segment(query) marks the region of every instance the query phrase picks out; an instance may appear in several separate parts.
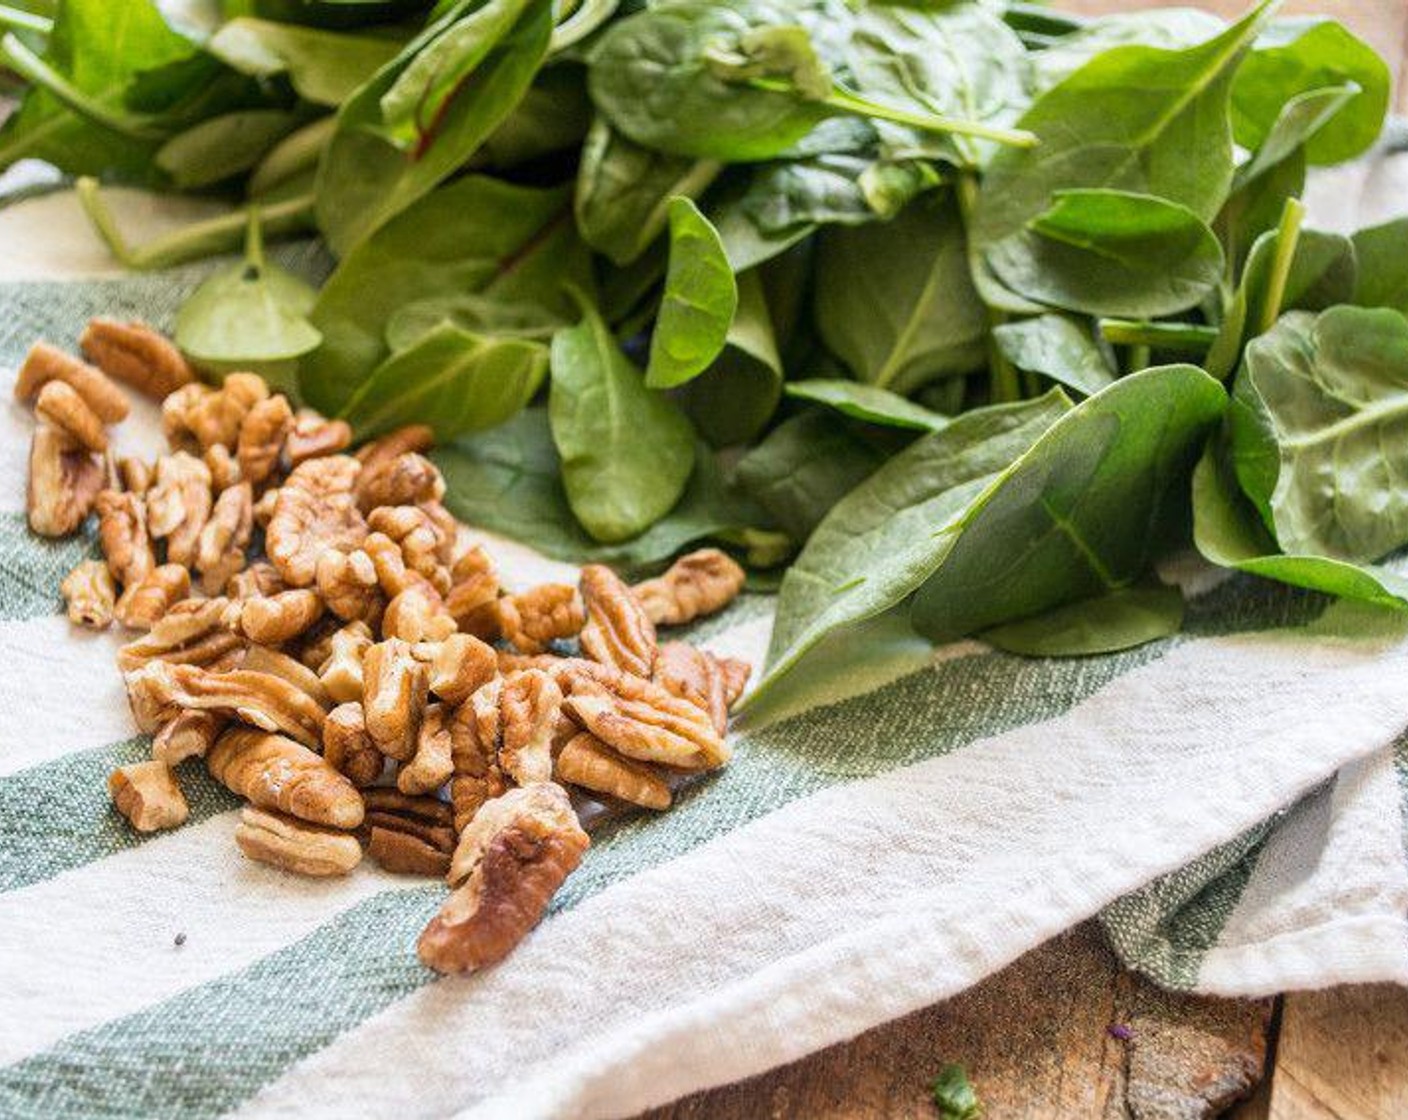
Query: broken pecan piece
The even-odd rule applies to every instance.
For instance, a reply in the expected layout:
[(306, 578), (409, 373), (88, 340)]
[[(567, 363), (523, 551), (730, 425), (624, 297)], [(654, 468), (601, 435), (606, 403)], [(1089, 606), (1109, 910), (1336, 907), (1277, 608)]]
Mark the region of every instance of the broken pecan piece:
[(232, 603), (236, 630), (251, 641), (263, 645), (280, 645), (307, 631), (323, 614), (323, 603), (316, 591), (306, 588), (297, 588), (266, 596), (257, 596)]
[(398, 873), (426, 875), (443, 878), (448, 871), (455, 840), (450, 807), (431, 796), (408, 796), (385, 786), (364, 791), (367, 812), (362, 830), (365, 835), (368, 853), (386, 870)]
[(582, 569), (580, 587), (588, 618), (579, 638), (583, 652), (595, 660), (641, 677), (651, 677), (657, 652), (656, 628), (631, 589), (610, 569), (603, 565), (591, 564)]
[(455, 529), (437, 521), (426, 509), (416, 506), (384, 506), (372, 510), (367, 516), (368, 527), (373, 531), (382, 533), (398, 543), (406, 567), (420, 574), (441, 594), (448, 592), (451, 585), (451, 576), (445, 558), (447, 551), (453, 547)]
[(249, 728), (234, 727), (223, 732), (205, 757), (211, 776), (258, 807), (280, 810), (304, 820), (341, 829), (353, 829), (362, 823), (364, 812), (362, 797), (353, 785), (322, 757), (290, 738)]
[(185, 451), (161, 457), (157, 464), (154, 483), (146, 496), (147, 527), (152, 539), (166, 539), (167, 561), (189, 568), (195, 564), (200, 536), (210, 515), (213, 502), (210, 472), (203, 461)]
[(378, 626), (386, 608), (386, 598), (379, 585), (376, 568), (371, 558), (364, 549), (358, 548), (349, 552), (329, 551), (319, 557), (316, 566), (316, 585), (329, 610), (340, 619)]
[(652, 809), (663, 810), (670, 806), (672, 798), (670, 787), (663, 778), (649, 767), (621, 756), (589, 732), (581, 732), (572, 737), (555, 760), (554, 778), (558, 781), (612, 796), (620, 800)]
[(364, 689), (363, 657), (372, 644), (371, 628), (360, 622), (353, 622), (335, 632), (331, 637), (329, 658), (319, 667), (318, 674), (330, 698), (337, 703), (361, 701)]
[(745, 584), (746, 574), (741, 566), (720, 549), (706, 548), (688, 554), (678, 559), (659, 577), (637, 584), (633, 589), (651, 620), (657, 625), (678, 626), (721, 610), (735, 599)]
[(731, 753), (726, 742), (700, 708), (671, 694), (658, 684), (619, 673), (605, 685), (603, 677), (577, 669), (568, 671), (564, 710), (579, 725), (627, 757), (687, 770), (711, 769), (726, 763)]
[(217, 598), (204, 600), (187, 599), (175, 604), (156, 621), (147, 634), (124, 645), (118, 650), (117, 663), (122, 672), (131, 672), (154, 660), (163, 660), (178, 663), (206, 665), (243, 644), (237, 636), (230, 633), (224, 624), (224, 613), (228, 605), (228, 600)]
[(190, 573), (181, 564), (167, 563), (153, 569), (136, 582), (127, 585), (115, 606), (115, 618), (128, 629), (151, 629), (176, 604), (187, 598), (190, 592)]
[(500, 694), (500, 733), (499, 764), (504, 773), (519, 785), (550, 781), (552, 773), (551, 748), (563, 700), (559, 686), (546, 672), (530, 670), (516, 674), (505, 681)]
[(444, 496), (445, 484), (439, 471), (430, 460), (415, 452), (408, 452), (389, 459), (367, 459), (356, 481), (358, 506), (365, 513), (382, 506), (414, 505), (421, 502), (437, 501)]
[(369, 786), (380, 777), (384, 768), (385, 759), (366, 730), (362, 705), (356, 701), (339, 704), (328, 713), (323, 729), (323, 751), (325, 760), (359, 788)]
[(141, 321), (121, 322), (105, 318), (94, 318), (89, 322), (80, 339), (80, 346), (85, 356), (105, 373), (156, 399), (161, 399), (196, 379), (194, 370), (174, 344), (162, 334)]
[(41, 423), (34, 432), (30, 452), (26, 507), (29, 526), (37, 534), (48, 537), (68, 536), (77, 530), (87, 516), (104, 484), (103, 470), (98, 461), (67, 434), (46, 423)]
[(241, 476), (256, 487), (260, 487), (274, 472), (278, 465), (286, 436), (293, 423), (292, 410), (286, 397), (279, 393), (263, 399), (252, 406), (242, 420), (237, 440), (237, 458)]
[(97, 495), (95, 503), (99, 519), (99, 541), (108, 565), (114, 576), (126, 586), (141, 580), (155, 567), (155, 559), (146, 527), (145, 505), (141, 495), (104, 489)]
[(551, 642), (574, 637), (580, 633), (587, 619), (585, 607), (575, 587), (567, 584), (543, 584), (521, 593), (498, 599), (498, 618), (503, 637), (521, 652), (528, 654), (544, 654)]
[(425, 666), (414, 658), (410, 645), (402, 640), (393, 638), (373, 645), (366, 651), (363, 662), (364, 692), (363, 704), (367, 729), (379, 748), (389, 757), (402, 761), (409, 759), (414, 752), (419, 715), (425, 706), (427, 691), (427, 672)]
[(328, 456), (341, 452), (350, 445), (352, 438), (351, 428), (345, 421), (328, 419), (309, 409), (300, 409), (295, 415), (284, 444), (284, 454), (291, 469), (309, 459)]
[(36, 342), (29, 351), (18, 372), (14, 393), (18, 400), (29, 402), (35, 399), (45, 383), (56, 380), (64, 382), (76, 391), (104, 424), (113, 424), (125, 419), (130, 409), (127, 398), (120, 388), (100, 370), (45, 342)]
[(122, 489), (135, 495), (144, 495), (151, 485), (153, 470), (152, 465), (141, 459), (134, 456), (124, 456), (117, 459), (117, 472)]
[(211, 710), (228, 713), (265, 731), (284, 733), (310, 748), (320, 745), (325, 713), (321, 706), (298, 687), (270, 674), (243, 670), (215, 673), (197, 666), (154, 661), (127, 675), (128, 686), (134, 709), (148, 712), (165, 708)]
[(213, 491), (219, 493), (239, 483), (241, 479), (240, 463), (224, 444), (216, 444), (204, 450), (202, 460), (210, 471)]
[(509, 786), (499, 764), (499, 750), (501, 739), (501, 698), (504, 680), (495, 677), (477, 690), (457, 711), (451, 725), (453, 775), (450, 788), (456, 830), (461, 832), (485, 803), (502, 794)]
[(359, 547), (366, 535), (365, 521), (356, 507), (352, 486), (361, 465), (349, 456), (331, 456), (306, 461), (293, 470), (280, 489), (266, 532), (266, 553), (283, 578), (293, 587), (308, 587), (314, 583), (320, 555), (330, 550), (347, 552)]
[(428, 687), (431, 692), (451, 705), (459, 704), (498, 674), (496, 651), (486, 643), (468, 634), (451, 635), (434, 647), (434, 653), (430, 663)]
[(381, 627), (384, 637), (401, 639), (413, 643), (442, 641), (458, 630), (455, 621), (445, 608), (443, 601), (429, 584), (411, 585), (395, 595), (386, 606)]
[(149, 832), (176, 827), (184, 823), (190, 814), (188, 804), (171, 770), (164, 762), (153, 760), (119, 767), (109, 776), (109, 791), (117, 808), (139, 832)]
[(248, 858), (299, 874), (316, 877), (346, 875), (360, 863), (362, 851), (355, 837), (347, 833), (306, 823), (275, 812), (247, 806), (241, 812), (241, 818), (235, 832), (236, 843)]
[(460, 630), (485, 640), (492, 640), (500, 634), (500, 626), (497, 605), (499, 590), (499, 580), (491, 560), (481, 547), (476, 546), (468, 549), (455, 560), (451, 569), (451, 586), (446, 598), (446, 607), (455, 619)]
[(152, 753), (154, 758), (170, 766), (174, 766), (188, 757), (202, 757), (206, 755), (228, 722), (224, 716), (208, 711), (184, 711), (160, 728), (153, 740)]
[(253, 645), (248, 648), (240, 667), (247, 671), (265, 673), (279, 678), (299, 689), (324, 708), (331, 707), (331, 698), (316, 672), (289, 654), (261, 645)]
[(84, 561), (77, 565), (62, 581), (60, 589), (66, 603), (67, 616), (72, 623), (94, 629), (105, 629), (112, 623), (116, 598), (116, 588), (109, 567), (101, 561)]
[(503, 959), (539, 921), (554, 893), (579, 863), (590, 841), (578, 823), (565, 791), (549, 782), (512, 790), (487, 804), (463, 832), (451, 863), (450, 882), (458, 886), (420, 936), (417, 949), (422, 962), (443, 973), (479, 969)]
[(253, 497), (250, 482), (240, 482), (221, 491), (213, 506), (211, 514), (201, 532), (196, 550), (195, 567), (202, 577), (202, 588), (208, 594), (217, 594), (225, 588), (232, 577), (242, 571), (246, 563), (246, 553), (253, 531), (252, 503)]
[(720, 735), (726, 733), (730, 703), (728, 686), (721, 663), (712, 654), (682, 642), (669, 642), (660, 646), (654, 679), (672, 694), (695, 705), (707, 715)]
[(87, 450), (100, 453), (106, 451), (109, 443), (105, 426), (78, 392), (65, 382), (55, 380), (46, 383), (41, 389), (35, 404), (35, 411), (39, 419), (66, 433), (73, 441)]
[(435, 703), (425, 706), (418, 730), (414, 756), (399, 769), (396, 786), (407, 795), (428, 794), (438, 789), (449, 780), (453, 771), (451, 737), (448, 712), (442, 704)]

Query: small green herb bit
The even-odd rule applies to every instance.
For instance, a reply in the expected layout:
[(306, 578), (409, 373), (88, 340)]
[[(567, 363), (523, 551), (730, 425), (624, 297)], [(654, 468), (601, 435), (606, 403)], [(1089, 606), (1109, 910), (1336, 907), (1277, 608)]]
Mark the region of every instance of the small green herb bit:
[(979, 1120), (983, 1115), (983, 1107), (962, 1065), (955, 1063), (950, 1063), (943, 1066), (931, 1086), (931, 1092), (941, 1120)]

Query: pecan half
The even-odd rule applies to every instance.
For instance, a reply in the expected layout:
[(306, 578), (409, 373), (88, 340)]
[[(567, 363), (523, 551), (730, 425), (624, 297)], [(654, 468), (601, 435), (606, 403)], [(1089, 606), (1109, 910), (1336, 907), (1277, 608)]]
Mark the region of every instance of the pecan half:
[(649, 767), (621, 756), (589, 732), (581, 732), (572, 737), (555, 760), (554, 776), (558, 781), (612, 796), (626, 802), (657, 810), (668, 809), (672, 799), (670, 787), (663, 778)]
[(16, 399), (26, 402), (34, 400), (45, 383), (56, 380), (71, 385), (104, 424), (113, 424), (125, 419), (130, 409), (127, 397), (117, 385), (100, 370), (45, 342), (36, 342), (29, 351), (18, 372), (15, 388)]
[(104, 484), (103, 470), (98, 461), (67, 434), (42, 422), (34, 432), (30, 451), (26, 509), (30, 528), (37, 534), (48, 537), (64, 537), (76, 531), (87, 516)]
[(243, 644), (237, 636), (229, 632), (225, 625), (225, 613), (229, 602), (221, 598), (202, 600), (187, 599), (175, 604), (154, 622), (147, 634), (126, 644), (118, 650), (117, 664), (124, 673), (133, 671), (156, 659), (178, 663), (206, 665)]
[(268, 596), (254, 597), (237, 601), (233, 606), (236, 612), (235, 629), (251, 641), (263, 645), (280, 645), (307, 631), (323, 614), (323, 603), (316, 591), (306, 588), (296, 588)]
[(252, 672), (266, 673), (279, 678), (299, 689), (324, 708), (331, 707), (331, 699), (318, 674), (299, 660), (285, 653), (259, 644), (248, 647), (240, 668)]
[(426, 452), (434, 445), (434, 433), (431, 427), (421, 424), (411, 424), (396, 429), (366, 444), (357, 451), (356, 456), (365, 466), (378, 467), (408, 452)]
[(293, 470), (278, 492), (278, 497), (266, 531), (266, 551), (270, 560), (286, 581), (294, 587), (307, 587), (314, 584), (319, 557), (328, 550), (349, 551), (360, 546), (366, 534), (365, 521), (356, 507), (352, 486), (360, 467), (356, 460), (347, 456), (332, 456), (306, 461)]
[(154, 484), (146, 496), (147, 527), (153, 539), (166, 539), (167, 561), (189, 568), (195, 563), (200, 535), (206, 524), (212, 508), (211, 474), (203, 461), (185, 452), (177, 452), (158, 459)]
[(321, 706), (298, 687), (270, 674), (243, 670), (215, 673), (197, 666), (154, 661), (127, 675), (128, 689), (135, 709), (150, 711), (163, 707), (208, 710), (227, 713), (265, 731), (283, 733), (310, 747), (320, 745), (325, 713)]
[(237, 727), (224, 731), (205, 757), (211, 776), (258, 807), (281, 810), (303, 820), (340, 829), (353, 829), (362, 823), (364, 812), (362, 797), (351, 783), (318, 754), (285, 736)]
[(93, 629), (106, 629), (112, 622), (117, 590), (108, 566), (100, 561), (84, 561), (77, 565), (62, 581), (60, 589), (66, 603), (67, 616), (71, 622)]
[(184, 823), (190, 814), (188, 804), (169, 767), (164, 762), (153, 760), (119, 767), (109, 776), (109, 791), (116, 807), (138, 831), (149, 832), (176, 827)]
[(358, 506), (364, 513), (382, 506), (412, 505), (427, 501), (438, 501), (445, 493), (445, 483), (439, 471), (430, 460), (415, 452), (408, 452), (386, 460), (368, 459), (356, 481)]
[(451, 585), (451, 576), (444, 556), (454, 542), (454, 530), (440, 523), (426, 510), (417, 506), (384, 506), (372, 510), (366, 517), (370, 530), (384, 534), (398, 544), (406, 567), (420, 574), (441, 594), (447, 593)]
[(549, 781), (552, 773), (551, 748), (563, 700), (562, 692), (555, 681), (544, 671), (530, 670), (513, 675), (504, 684), (500, 695), (501, 733), (499, 760), (501, 769), (518, 785)]
[(316, 826), (274, 812), (247, 806), (241, 812), (241, 818), (235, 832), (236, 843), (246, 857), (298, 874), (315, 877), (328, 877), (346, 875), (360, 863), (362, 850), (355, 837), (347, 833)]
[(705, 548), (680, 557), (662, 576), (636, 584), (633, 589), (651, 620), (657, 625), (678, 626), (721, 610), (735, 599), (745, 584), (746, 574), (741, 566), (725, 553), (715, 548)]
[(457, 629), (455, 621), (445, 608), (443, 601), (431, 586), (424, 584), (409, 586), (394, 596), (387, 604), (382, 621), (382, 633), (389, 638), (399, 638), (412, 643), (441, 641), (455, 633)]
[(580, 633), (587, 617), (585, 607), (575, 587), (565, 584), (543, 584), (519, 594), (506, 596), (498, 600), (498, 615), (502, 636), (523, 653), (538, 654), (545, 652), (551, 642), (573, 637)]
[(358, 548), (349, 552), (327, 551), (318, 558), (315, 578), (318, 591), (333, 614), (346, 621), (358, 621), (379, 627), (386, 605), (386, 598), (379, 585), (376, 568), (371, 558), (364, 549)]
[(328, 456), (341, 452), (350, 445), (352, 438), (351, 428), (345, 421), (328, 419), (309, 409), (300, 409), (295, 415), (284, 445), (284, 453), (290, 467), (295, 467), (309, 459)]
[(257, 487), (262, 485), (274, 472), (278, 465), (286, 436), (293, 423), (293, 414), (287, 398), (280, 393), (266, 398), (253, 405), (242, 420), (237, 440), (237, 459), (242, 477)]
[(619, 673), (608, 686), (595, 676), (577, 669), (569, 675), (569, 694), (562, 707), (575, 722), (627, 757), (687, 770), (711, 769), (721, 765), (730, 758), (730, 749), (704, 713), (694, 705), (670, 694), (658, 684)]
[(501, 739), (501, 711), (502, 679), (494, 678), (477, 690), (457, 711), (451, 725), (453, 775), (450, 788), (456, 830), (461, 831), (485, 803), (501, 795), (509, 786), (499, 764), (499, 750)]
[(373, 643), (371, 629), (363, 623), (354, 622), (336, 631), (331, 637), (329, 658), (319, 667), (318, 674), (330, 698), (338, 703), (362, 700), (364, 688), (363, 657)]
[(446, 607), (455, 619), (460, 630), (485, 640), (491, 640), (499, 635), (500, 627), (497, 603), (499, 592), (499, 580), (491, 560), (481, 547), (476, 546), (468, 549), (454, 560), (451, 570), (451, 586), (446, 598)]
[(427, 690), (427, 674), (425, 666), (414, 658), (409, 643), (394, 638), (372, 645), (366, 652), (363, 663), (364, 687), (363, 704), (367, 729), (378, 746), (388, 757), (402, 761), (409, 759), (414, 752), (419, 716), (425, 705)]
[(253, 531), (252, 503), (253, 497), (250, 482), (240, 482), (221, 491), (214, 503), (211, 514), (201, 532), (196, 550), (195, 567), (202, 577), (202, 589), (208, 594), (217, 594), (225, 588), (233, 576), (242, 571), (246, 563), (246, 553)]
[(397, 785), (401, 792), (410, 795), (430, 793), (438, 789), (450, 779), (453, 770), (451, 737), (448, 712), (442, 704), (435, 703), (425, 706), (418, 731), (414, 756), (400, 768), (397, 777)]
[(108, 446), (107, 432), (101, 420), (78, 392), (65, 382), (55, 380), (46, 383), (41, 389), (35, 403), (35, 411), (39, 419), (66, 433), (74, 442), (92, 452), (105, 452)]
[(580, 586), (588, 620), (580, 635), (582, 651), (594, 660), (643, 677), (649, 677), (653, 670), (657, 649), (655, 627), (630, 588), (610, 569), (602, 565), (591, 564), (582, 569)]
[(359, 788), (371, 785), (380, 777), (384, 768), (384, 758), (366, 730), (362, 704), (355, 702), (339, 704), (329, 712), (324, 725), (323, 738), (324, 759)]
[(153, 569), (136, 582), (127, 584), (115, 607), (114, 615), (122, 625), (130, 629), (150, 629), (176, 604), (187, 598), (190, 592), (190, 572), (181, 564), (167, 563)]
[(141, 321), (121, 322), (105, 318), (94, 318), (89, 322), (80, 339), (80, 347), (88, 359), (110, 376), (130, 385), (147, 395), (160, 399), (196, 379), (195, 371), (174, 344), (162, 334)]
[(434, 797), (406, 795), (394, 789), (382, 787), (364, 791), (367, 812), (362, 830), (365, 834), (368, 854), (386, 870), (398, 873), (443, 877), (448, 871), (451, 853), (455, 845), (455, 833), (451, 825), (452, 816), (450, 807)]
[(669, 642), (660, 646), (654, 679), (672, 694), (695, 705), (706, 714), (720, 735), (726, 733), (730, 703), (728, 683), (721, 663), (714, 655), (682, 642)]
[(155, 559), (146, 527), (145, 504), (139, 494), (105, 490), (97, 495), (95, 504), (99, 519), (99, 541), (109, 567), (115, 577), (125, 585), (139, 581), (155, 567)]
[(564, 790), (547, 782), (512, 790), (485, 806), (463, 833), (451, 863), (450, 882), (460, 884), (424, 930), (418, 942), (418, 956), (428, 966), (444, 973), (479, 969), (503, 959), (539, 921), (550, 900), (570, 872), (577, 867), (590, 841), (580, 827)]
[(496, 676), (498, 672), (496, 652), (490, 645), (470, 635), (457, 633), (450, 636), (436, 646), (430, 663), (429, 690), (441, 699), (452, 705), (460, 704), (481, 687)]
[(152, 752), (154, 758), (170, 766), (174, 766), (188, 757), (203, 757), (210, 749), (227, 724), (226, 718), (216, 713), (207, 711), (184, 711), (162, 726), (153, 739)]

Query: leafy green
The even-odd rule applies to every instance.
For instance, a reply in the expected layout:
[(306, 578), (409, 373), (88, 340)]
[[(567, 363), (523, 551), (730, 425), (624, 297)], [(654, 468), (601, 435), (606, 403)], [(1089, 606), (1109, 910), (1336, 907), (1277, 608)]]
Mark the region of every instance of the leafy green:
[(763, 234), (784, 236), (800, 229), (831, 223), (854, 225), (895, 217), (911, 199), (943, 182), (939, 173), (930, 163), (918, 159), (878, 160), (869, 155), (850, 153), (825, 153), (811, 157), (761, 164), (752, 171), (738, 204)]
[(593, 539), (612, 544), (638, 535), (670, 511), (682, 495), (694, 464), (694, 437), (688, 422), (668, 399), (647, 388), (639, 371), (622, 353), (596, 310), (584, 303), (582, 323), (553, 335), (549, 413), (554, 442), (562, 458), (562, 479), (573, 514)]
[(1212, 39), (1225, 30), (1226, 24), (1215, 16), (1195, 8), (1175, 7), (1166, 9), (1110, 14), (1093, 20), (1031, 57), (1037, 86), (1043, 92), (1065, 80), (1096, 56), (1117, 47), (1136, 45), (1167, 50), (1181, 50)]
[(1152, 369), (1126, 377), (1082, 403), (1055, 424), (967, 509), (948, 542), (946, 555), (916, 594), (912, 613), (917, 631), (936, 640), (946, 640), (1134, 584), (1158, 555), (1186, 532), (1186, 480), (1207, 433), (1226, 408), (1226, 396), (1220, 385), (1196, 367), (1181, 365)]
[(299, 114), (281, 110), (240, 110), (210, 118), (174, 136), (163, 144), (154, 156), (154, 164), (166, 173), (177, 187), (187, 189), (212, 185), (254, 167), (277, 142), (300, 123)]
[(431, 424), (438, 442), (499, 425), (528, 405), (547, 374), (548, 354), (544, 344), (517, 339), (502, 339), (471, 333), (447, 322), (431, 329), (405, 349), (396, 352), (383, 362), (354, 394), (340, 415), (351, 423), (359, 437), (370, 438), (401, 425), (418, 422)]
[(1110, 360), (1097, 341), (1088, 323), (1065, 315), (1050, 314), (999, 325), (993, 331), (994, 339), (1004, 355), (1016, 368), (1043, 375), (1083, 396), (1090, 396), (1111, 384), (1116, 374)]
[(941, 1120), (980, 1120), (983, 1115), (983, 1107), (962, 1066), (955, 1063), (949, 1063), (942, 1067), (930, 1090)]
[(1177, 588), (1155, 584), (1118, 588), (1102, 595), (1062, 606), (1046, 613), (991, 628), (980, 633), (981, 639), (1004, 651), (1038, 657), (1072, 657), (1114, 652), (1134, 647), (1175, 634), (1181, 628), (1184, 612), (1183, 598)]
[(984, 361), (988, 319), (970, 279), (962, 223), (952, 199), (933, 195), (919, 199), (894, 221), (856, 228), (828, 228), (820, 238), (815, 271), (815, 321), (822, 340), (861, 380), (906, 395), (931, 380), (978, 369)]
[(1356, 283), (1351, 302), (1363, 307), (1389, 307), (1408, 315), (1408, 217), (1358, 231), (1352, 239), (1357, 265)]
[(669, 265), (661, 305), (653, 332), (645, 383), (650, 389), (674, 388), (696, 378), (720, 356), (740, 302), (738, 288), (719, 236), (690, 199), (680, 196), (671, 201), (669, 209), (670, 235)]
[(790, 382), (783, 388), (787, 396), (827, 406), (851, 418), (881, 425), (921, 431), (938, 431), (949, 423), (949, 418), (884, 389), (863, 383), (836, 379), (815, 379)]
[(1284, 551), (1355, 562), (1373, 561), (1408, 543), (1408, 493), (1395, 484), (1408, 468), (1408, 321), (1398, 311), (1339, 306), (1319, 314), (1291, 311), (1270, 331), (1249, 343), (1235, 386), (1229, 427), (1232, 462), (1239, 482)]
[(1233, 472), (1219, 453), (1216, 442), (1212, 441), (1193, 472), (1192, 489), (1194, 519), (1193, 536), (1198, 551), (1212, 563), (1288, 584), (1376, 605), (1402, 609), (1408, 606), (1408, 580), (1387, 568), (1316, 555), (1282, 554), (1254, 508), (1240, 492)]
[(925, 436), (886, 463), (832, 506), (784, 577), (764, 677), (756, 692), (761, 692), (799, 663), (804, 654), (830, 633), (875, 616), (898, 605), (918, 589), (944, 561), (969, 508), (1069, 407), (1059, 390), (1035, 401), (971, 411), (957, 418), (945, 429)]
[[(482, 176), (468, 176), (433, 193), (397, 217), (345, 257), (320, 294), (311, 319), (324, 336), (324, 343), (304, 364), (301, 375), (305, 397), (312, 405), (333, 414), (342, 408), (361, 382), (390, 354), (387, 334), (393, 315), (422, 301), (474, 294), (516, 307), (529, 302), (571, 322), (575, 311), (561, 285), (590, 286), (590, 265), (572, 228), (567, 188), (539, 189), (513, 186)], [(403, 347), (411, 340), (400, 333), (396, 342)], [(436, 313), (427, 326), (448, 316)], [(474, 331), (479, 322), (460, 323)]]
[(205, 44), (206, 50), (236, 70), (262, 79), (285, 73), (300, 96), (318, 105), (339, 106), (379, 69), (392, 60), (404, 44), (394, 38), (377, 35), (336, 32), (241, 16), (222, 25)]

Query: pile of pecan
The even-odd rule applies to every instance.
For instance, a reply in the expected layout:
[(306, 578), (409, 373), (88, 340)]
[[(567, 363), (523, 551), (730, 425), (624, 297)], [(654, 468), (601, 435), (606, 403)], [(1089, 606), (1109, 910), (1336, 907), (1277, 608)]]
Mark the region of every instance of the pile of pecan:
[[(419, 939), (420, 958), (440, 971), (472, 970), (500, 960), (531, 929), (589, 844), (578, 810), (627, 805), (666, 809), (680, 780), (725, 764), (727, 711), (744, 688), (750, 667), (679, 642), (658, 643), (656, 627), (681, 625), (725, 606), (742, 588), (744, 573), (725, 553), (707, 549), (682, 558), (661, 576), (631, 587), (603, 565), (583, 568), (579, 585), (549, 584), (507, 594), (491, 562), (442, 504), (444, 480), (428, 457), (430, 430), (405, 427), (346, 454), (353, 437), (346, 424), (293, 406), (252, 373), (231, 373), (218, 388), (201, 382), (172, 343), (144, 324), (93, 320), (80, 341), (86, 361), (45, 343), (35, 344), (19, 372), (16, 395), (36, 406), (27, 505), (31, 528), (46, 537), (75, 534), (95, 511), (103, 560), (82, 562), (61, 584), (72, 622), (101, 630), (115, 623), (141, 633), (117, 654), (136, 721), (152, 738), (152, 759), (114, 771), (108, 784), (117, 809), (142, 832), (183, 824), (189, 810), (173, 767), (199, 756), (212, 776), (247, 801), (234, 837), (246, 857), (309, 876), (346, 875), (367, 855), (390, 871), (446, 877), (453, 892)], [(110, 455), (107, 426), (125, 417), (130, 406), (119, 380), (159, 399), (169, 451), (152, 462)]]

